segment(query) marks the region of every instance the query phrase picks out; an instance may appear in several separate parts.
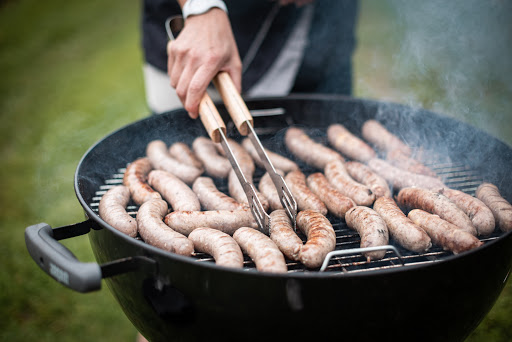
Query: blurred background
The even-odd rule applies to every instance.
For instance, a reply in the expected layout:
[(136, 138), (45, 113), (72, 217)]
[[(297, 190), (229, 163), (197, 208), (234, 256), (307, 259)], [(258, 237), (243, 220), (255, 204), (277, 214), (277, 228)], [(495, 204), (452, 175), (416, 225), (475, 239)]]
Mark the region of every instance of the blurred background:
[[(106, 287), (96, 293), (80, 294), (66, 289), (41, 271), (28, 255), (24, 242), (24, 229), (29, 225), (45, 221), (54, 227), (80, 222), (84, 216), (73, 189), (74, 171), (81, 157), (92, 144), (114, 130), (148, 115), (142, 78), (142, 56), (140, 46), (140, 1), (111, 0), (68, 1), (0, 0), (0, 209), (0, 228), (3, 245), (0, 249), (0, 341), (135, 341), (136, 332)], [(357, 34), (358, 46), (354, 59), (354, 96), (401, 103), (416, 107), (423, 107), (474, 125), (512, 145), (512, 1), (449, 1), (361, 0)], [(512, 296), (510, 281), (492, 310), (470, 337), (469, 341), (512, 341)], [(63, 242), (82, 261), (95, 261), (86, 235)]]

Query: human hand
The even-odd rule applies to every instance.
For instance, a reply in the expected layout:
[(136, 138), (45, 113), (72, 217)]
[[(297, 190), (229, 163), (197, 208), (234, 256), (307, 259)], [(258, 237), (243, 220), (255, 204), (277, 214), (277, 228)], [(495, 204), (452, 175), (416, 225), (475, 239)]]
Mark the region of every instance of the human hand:
[(241, 61), (228, 17), (226, 13), (220, 9), (214, 8), (203, 14), (188, 17), (182, 30), (176, 40), (172, 41), (167, 45), (168, 61), (168, 71), (171, 86), (176, 89), (177, 94), (191, 118), (197, 119), (199, 104), (206, 91), (207, 87), (215, 75), (221, 71), (226, 71), (231, 77), (238, 91), (241, 92)]

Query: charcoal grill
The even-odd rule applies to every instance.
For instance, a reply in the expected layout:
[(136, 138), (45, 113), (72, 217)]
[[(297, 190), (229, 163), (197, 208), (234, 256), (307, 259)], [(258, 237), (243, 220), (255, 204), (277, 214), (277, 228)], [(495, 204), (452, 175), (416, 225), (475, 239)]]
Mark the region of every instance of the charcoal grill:
[[(398, 340), (463, 340), (478, 324), (492, 306), (503, 288), (512, 264), (512, 237), (496, 229), (492, 235), (484, 238), (482, 247), (456, 256), (435, 246), (423, 254), (409, 252), (391, 241), (397, 250), (389, 250), (382, 260), (368, 262), (357, 250), (360, 242), (358, 234), (349, 229), (342, 220), (328, 216), (336, 230), (336, 250), (354, 249), (353, 253), (329, 258), (324, 271), (309, 270), (297, 262), (288, 261), (288, 274), (258, 273), (252, 261), (246, 257), (242, 271), (216, 266), (209, 255), (198, 253), (189, 258), (165, 252), (122, 234), (101, 220), (96, 212), (101, 196), (110, 188), (121, 183), (126, 164), (143, 155), (148, 141), (161, 139), (170, 144), (178, 140), (191, 144), (195, 137), (206, 134), (198, 121), (191, 121), (182, 109), (162, 115), (150, 117), (124, 127), (101, 140), (84, 155), (75, 173), (75, 191), (88, 219), (84, 223), (53, 229), (43, 223), (27, 228), (27, 247), (37, 263), (57, 280), (82, 292), (98, 289), (103, 278), (127, 315), (139, 331), (152, 340), (177, 340), (218, 339), (257, 340), (279, 335), (304, 341), (307, 337), (355, 340), (393, 339)], [(496, 139), (470, 126), (425, 110), (394, 104), (338, 96), (305, 95), (246, 101), (253, 114), (257, 133), (265, 146), (291, 158), (283, 143), (284, 130), (290, 125), (302, 127), (315, 139), (326, 144), (325, 129), (331, 123), (341, 123), (357, 135), (364, 120), (375, 118), (408, 143), (449, 186), (473, 195), (478, 185), (485, 180), (497, 184), (504, 196), (511, 199), (512, 191), (507, 171), (512, 167), (512, 149)], [(88, 233), (98, 264), (80, 264), (57, 240)], [(215, 179), (218, 188), (227, 192), (227, 181)], [(298, 161), (305, 174), (318, 171)], [(233, 138), (240, 139), (233, 127), (227, 127)], [(264, 171), (257, 170), (254, 179), (256, 185)], [(136, 215), (137, 206), (130, 204), (127, 211)]]

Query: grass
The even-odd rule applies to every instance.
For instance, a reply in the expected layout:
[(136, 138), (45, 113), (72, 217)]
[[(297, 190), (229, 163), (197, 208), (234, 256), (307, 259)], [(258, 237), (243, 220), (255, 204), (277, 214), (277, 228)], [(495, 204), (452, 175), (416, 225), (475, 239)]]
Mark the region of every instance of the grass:
[[(0, 152), (2, 163), (0, 170), (0, 227), (4, 243), (0, 251), (0, 341), (88, 341), (92, 340), (133, 341), (136, 333), (105, 286), (101, 291), (84, 295), (68, 290), (45, 275), (30, 258), (25, 248), (23, 233), (26, 226), (44, 221), (55, 227), (78, 222), (84, 217), (73, 190), (74, 171), (80, 158), (92, 144), (110, 132), (147, 115), (141, 69), (139, 2), (118, 0), (63, 1), (12, 0), (0, 2), (0, 113), (1, 117)], [(420, 65), (418, 55), (407, 54), (408, 49), (419, 47), (410, 43), (411, 34), (422, 34), (402, 11), (412, 9), (402, 2), (362, 1), (360, 20), (358, 31), (359, 45), (355, 58), (355, 96), (407, 103), (432, 109), (478, 126), (511, 144), (510, 89), (507, 79), (492, 71), (482, 79), (474, 77), (463, 88), (446, 81), (446, 68), (457, 66), (457, 48), (442, 65), (420, 59), (426, 64)], [(509, 341), (512, 337), (510, 325), (512, 294), (508, 283), (496, 305), (480, 326), (470, 337), (469, 341)], [(84, 236), (66, 241), (66, 245), (83, 261), (94, 261), (88, 238)], [(448, 79), (457, 79), (455, 75), (448, 73)], [(471, 114), (484, 113), (483, 117)], [(437, 51), (436, 59), (443, 51)]]

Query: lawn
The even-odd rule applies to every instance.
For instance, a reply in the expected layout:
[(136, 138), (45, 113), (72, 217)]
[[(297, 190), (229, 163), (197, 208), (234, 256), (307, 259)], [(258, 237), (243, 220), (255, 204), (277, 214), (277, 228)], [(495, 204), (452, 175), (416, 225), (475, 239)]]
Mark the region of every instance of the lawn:
[[(73, 191), (74, 172), (79, 159), (92, 144), (110, 132), (147, 115), (142, 77), (139, 24), (140, 1), (122, 1), (11, 0), (0, 2), (0, 113), (2, 120), (0, 139), (1, 167), (0, 224), (4, 245), (0, 252), (0, 341), (134, 341), (136, 332), (106, 287), (100, 291), (84, 295), (68, 290), (45, 275), (29, 257), (24, 244), (24, 228), (31, 224), (46, 222), (55, 227), (82, 221), (83, 213)], [(509, 3), (472, 1), (461, 2), (379, 1), (362, 0), (358, 30), (358, 49), (354, 58), (355, 96), (399, 102), (431, 109), (473, 124), (512, 145), (512, 87), (510, 7)], [(509, 282), (492, 311), (470, 337), (469, 341), (508, 341), (512, 339), (512, 330), (510, 326), (512, 293)], [(95, 261), (86, 235), (64, 242), (81, 261)]]

